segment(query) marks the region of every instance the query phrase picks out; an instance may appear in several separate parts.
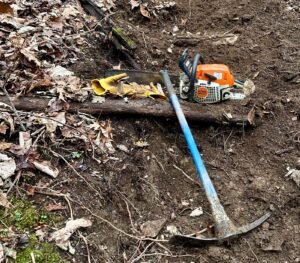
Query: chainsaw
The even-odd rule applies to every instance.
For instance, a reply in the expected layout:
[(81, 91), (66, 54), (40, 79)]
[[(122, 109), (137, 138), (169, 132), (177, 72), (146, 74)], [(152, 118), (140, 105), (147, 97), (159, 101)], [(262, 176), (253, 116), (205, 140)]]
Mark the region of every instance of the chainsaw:
[(246, 96), (244, 92), (240, 92), (243, 88), (245, 82), (235, 80), (228, 66), (221, 64), (205, 64), (205, 61), (203, 57), (200, 53), (196, 54), (192, 62), (189, 60), (188, 51), (186, 48), (183, 52), (179, 60), (179, 66), (183, 72), (180, 75), (180, 98), (193, 102), (204, 103), (214, 103), (226, 100), (243, 100)]
[[(234, 78), (228, 66), (221, 64), (205, 64), (205, 61), (203, 57), (200, 53), (196, 54), (192, 63), (188, 53), (188, 49), (185, 49), (181, 55), (178, 61), (179, 66), (182, 72), (179, 76), (174, 75), (170, 75), (171, 80), (179, 89), (180, 98), (191, 102), (202, 103), (216, 103), (228, 100), (242, 100), (248, 95), (254, 92), (255, 87), (252, 81), (248, 80), (244, 82)], [(130, 81), (144, 84), (153, 82), (154, 83), (163, 85), (163, 81), (159, 73), (143, 71), (125, 70), (107, 70), (104, 76), (111, 76), (116, 74), (125, 73), (128, 75)]]

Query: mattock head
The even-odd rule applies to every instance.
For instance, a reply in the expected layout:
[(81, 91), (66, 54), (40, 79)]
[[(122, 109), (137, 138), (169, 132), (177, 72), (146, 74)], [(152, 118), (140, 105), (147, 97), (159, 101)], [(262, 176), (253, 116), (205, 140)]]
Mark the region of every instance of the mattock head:
[(268, 212), (263, 216), (250, 224), (239, 227), (234, 226), (231, 220), (228, 218), (220, 224), (216, 225), (217, 236), (213, 238), (197, 237), (185, 235), (176, 235), (172, 236), (169, 242), (173, 244), (178, 244), (192, 246), (202, 246), (214, 243), (223, 243), (229, 240), (237, 237), (240, 235), (245, 234), (249, 232), (260, 225), (268, 219), (272, 214)]

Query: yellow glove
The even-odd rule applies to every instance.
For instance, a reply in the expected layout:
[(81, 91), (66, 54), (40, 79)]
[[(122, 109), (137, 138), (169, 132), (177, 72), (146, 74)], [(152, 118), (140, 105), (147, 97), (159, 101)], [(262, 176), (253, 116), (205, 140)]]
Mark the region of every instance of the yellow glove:
[(150, 85), (141, 85), (134, 82), (127, 84), (121, 81), (129, 76), (125, 73), (117, 75), (113, 76), (98, 80), (98, 79), (92, 81), (92, 88), (96, 95), (104, 95), (108, 93), (113, 94), (120, 96), (128, 96), (147, 97), (154, 98), (152, 99), (158, 98), (167, 99), (167, 98), (162, 91), (160, 92), (157, 87), (156, 88), (152, 82)]
[(125, 73), (123, 73), (121, 74), (112, 76), (102, 79), (96, 79), (91, 82), (92, 88), (96, 95), (104, 95), (107, 93), (117, 94), (117, 90), (118, 84), (121, 82), (119, 81), (126, 78), (129, 76)]

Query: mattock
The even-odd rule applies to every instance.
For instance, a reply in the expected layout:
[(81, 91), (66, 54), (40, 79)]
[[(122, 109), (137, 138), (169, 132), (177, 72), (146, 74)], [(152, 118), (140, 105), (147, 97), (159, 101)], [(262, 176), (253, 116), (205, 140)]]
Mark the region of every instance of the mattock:
[(202, 184), (211, 207), (212, 213), (215, 223), (216, 236), (212, 238), (195, 237), (187, 235), (175, 235), (171, 237), (170, 242), (173, 243), (178, 243), (190, 245), (203, 245), (208, 243), (221, 242), (227, 241), (228, 239), (233, 238), (246, 233), (252, 230), (260, 225), (270, 217), (271, 213), (267, 213), (263, 216), (252, 223), (239, 227), (235, 226), (226, 213), (218, 197), (217, 193), (209, 176), (199, 152), (195, 141), (184, 115), (172, 84), (167, 70), (162, 70), (161, 73), (162, 77), (169, 94), (170, 101), (175, 111), (186, 140), (197, 170), (198, 176)]

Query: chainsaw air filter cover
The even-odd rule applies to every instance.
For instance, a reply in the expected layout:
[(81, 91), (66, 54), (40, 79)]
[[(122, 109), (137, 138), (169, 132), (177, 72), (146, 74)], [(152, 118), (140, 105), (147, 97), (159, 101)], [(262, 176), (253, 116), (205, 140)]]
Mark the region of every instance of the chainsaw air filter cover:
[(222, 91), (220, 86), (218, 83), (214, 83), (214, 82), (209, 83), (206, 81), (201, 80), (196, 83), (195, 82), (194, 96), (193, 98), (195, 102), (197, 102), (202, 103), (200, 102), (209, 103), (214, 103), (218, 102), (222, 100), (221, 95), (222, 97)]
[[(238, 100), (245, 98), (245, 95), (241, 93), (236, 93), (232, 92), (232, 87), (229, 87), (229, 85), (221, 85), (217, 83), (204, 80), (197, 80), (194, 85), (194, 89), (193, 100), (194, 102), (203, 103), (216, 103), (227, 100), (231, 99)], [(180, 81), (180, 97), (183, 99), (188, 99), (189, 85), (189, 79), (185, 74), (181, 74)]]

